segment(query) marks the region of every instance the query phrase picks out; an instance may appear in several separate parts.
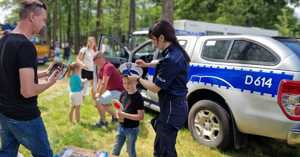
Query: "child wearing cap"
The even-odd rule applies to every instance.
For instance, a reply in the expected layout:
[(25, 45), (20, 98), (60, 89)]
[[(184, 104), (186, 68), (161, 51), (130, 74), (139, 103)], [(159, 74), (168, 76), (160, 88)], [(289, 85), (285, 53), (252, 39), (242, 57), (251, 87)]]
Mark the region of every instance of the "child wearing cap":
[(139, 131), (139, 121), (143, 120), (144, 118), (144, 101), (142, 96), (138, 90), (137, 91), (137, 86), (138, 82), (129, 80), (127, 76), (125, 76), (129, 73), (125, 71), (127, 70), (121, 70), (123, 77), (122, 79), (125, 90), (121, 95), (120, 98), (120, 102), (117, 101), (119, 100), (113, 100), (113, 103), (119, 103), (121, 104), (121, 109), (117, 111), (117, 116), (119, 120), (120, 124), (117, 130), (116, 141), (113, 148), (112, 155), (114, 157), (115, 157), (119, 156), (122, 148), (127, 138), (127, 149), (129, 157), (136, 157), (136, 152), (135, 145)]

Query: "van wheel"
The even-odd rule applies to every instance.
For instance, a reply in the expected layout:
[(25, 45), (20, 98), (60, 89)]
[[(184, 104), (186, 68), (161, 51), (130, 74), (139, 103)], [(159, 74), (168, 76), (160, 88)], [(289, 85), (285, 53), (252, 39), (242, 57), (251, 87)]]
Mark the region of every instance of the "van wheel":
[(231, 145), (232, 141), (231, 133), (230, 120), (229, 116), (226, 110), (219, 105), (215, 102), (208, 100), (200, 100), (193, 105), (189, 113), (188, 121), (188, 125), (190, 130), (191, 131), (194, 138), (201, 144), (203, 144), (210, 147), (215, 147), (221, 149), (225, 149), (229, 147)]

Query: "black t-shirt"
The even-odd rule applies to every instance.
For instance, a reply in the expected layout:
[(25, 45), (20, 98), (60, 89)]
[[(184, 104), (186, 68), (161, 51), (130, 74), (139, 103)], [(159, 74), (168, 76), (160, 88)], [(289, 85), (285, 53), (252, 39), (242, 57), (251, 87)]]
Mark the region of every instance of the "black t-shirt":
[[(22, 121), (31, 120), (40, 116), (40, 111), (37, 105), (37, 96), (29, 98), (24, 98), (21, 94), (20, 90), (20, 86), (19, 69), (24, 68), (33, 68), (35, 76), (34, 77), (34, 82), (38, 84), (37, 69), (37, 53), (35, 48), (33, 44), (24, 35), (18, 34), (8, 34), (0, 39), (0, 113), (8, 117), (13, 119)], [(2, 52), (3, 44), (5, 49), (2, 54)], [(2, 61), (1, 56), (3, 56)]]
[[(139, 92), (137, 90), (137, 92), (133, 94), (128, 94), (126, 91), (122, 93), (120, 97), (120, 102), (122, 103), (123, 107), (123, 112), (133, 114), (137, 114), (138, 112), (138, 110), (144, 110), (144, 102), (143, 98)], [(139, 126), (139, 121), (136, 121), (128, 119), (125, 118), (123, 123), (120, 123), (122, 127), (127, 128), (134, 128)]]

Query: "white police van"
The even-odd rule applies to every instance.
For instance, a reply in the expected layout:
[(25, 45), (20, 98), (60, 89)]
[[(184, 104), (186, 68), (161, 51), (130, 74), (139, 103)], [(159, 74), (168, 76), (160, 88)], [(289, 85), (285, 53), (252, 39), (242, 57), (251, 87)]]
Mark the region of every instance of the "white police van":
[[(191, 57), (187, 97), (190, 110), (188, 120), (188, 126), (194, 138), (200, 143), (211, 147), (226, 148), (232, 144), (239, 147), (242, 137), (247, 134), (259, 135), (279, 139), (285, 140), (290, 144), (300, 144), (300, 82), (296, 81), (300, 79), (300, 43), (297, 39), (285, 38), (276, 38), (246, 35), (235, 35), (231, 36), (223, 35), (221, 36), (178, 36), (178, 40)], [(141, 58), (148, 62), (159, 57), (157, 51), (153, 46), (151, 41), (147, 41), (133, 50), (130, 60), (134, 61)], [(143, 94), (147, 102), (146, 106), (159, 112), (158, 100), (157, 95), (146, 90)], [(156, 68), (144, 69), (144, 77), (152, 79)]]

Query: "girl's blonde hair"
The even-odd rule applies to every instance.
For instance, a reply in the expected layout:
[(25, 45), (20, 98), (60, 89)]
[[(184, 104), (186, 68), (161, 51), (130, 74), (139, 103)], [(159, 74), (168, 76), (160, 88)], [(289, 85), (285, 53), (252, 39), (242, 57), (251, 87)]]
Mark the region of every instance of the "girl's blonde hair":
[[(95, 52), (97, 50), (96, 43), (96, 38), (92, 36), (89, 36), (87, 40), (87, 44), (86, 47), (94, 50)], [(90, 43), (93, 42), (96, 44), (92, 45), (92, 47), (89, 46), (91, 46)]]
[(73, 73), (74, 75), (74, 73), (76, 69), (80, 69), (81, 67), (79, 63), (73, 63), (69, 65), (68, 64), (67, 76), (70, 77)]

